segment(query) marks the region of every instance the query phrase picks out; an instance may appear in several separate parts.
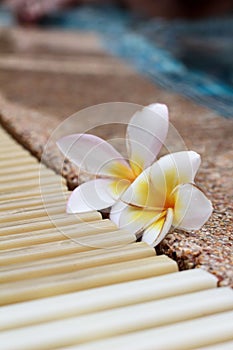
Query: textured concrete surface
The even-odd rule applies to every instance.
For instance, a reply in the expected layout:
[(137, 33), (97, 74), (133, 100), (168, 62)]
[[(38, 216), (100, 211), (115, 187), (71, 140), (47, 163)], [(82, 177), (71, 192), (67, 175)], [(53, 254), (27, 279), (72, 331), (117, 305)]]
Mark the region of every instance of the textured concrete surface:
[[(121, 101), (146, 105), (153, 102), (162, 102), (169, 106), (171, 122), (179, 132), (188, 148), (199, 152), (202, 157), (202, 165), (197, 178), (197, 183), (212, 201), (215, 209), (210, 221), (199, 231), (189, 233), (177, 230), (167, 236), (158, 248), (159, 252), (167, 254), (177, 260), (181, 269), (201, 267), (213, 273), (218, 277), (220, 285), (233, 285), (232, 230), (232, 205), (233, 191), (232, 180), (233, 158), (232, 144), (233, 122), (216, 115), (211, 111), (196, 105), (180, 96), (168, 92), (152, 84), (117, 59), (107, 55), (103, 50), (98, 37), (93, 34), (68, 33), (16, 30), (1, 30), (0, 35), (0, 119), (3, 126), (29, 150), (40, 159), (49, 136), (56, 127), (70, 115), (85, 107), (105, 102)], [(45, 160), (48, 164), (66, 177), (71, 188), (77, 187), (78, 181), (77, 169), (68, 162), (64, 164), (56, 148), (51, 144)], [(121, 131), (106, 126), (103, 137), (108, 138)], [(82, 127), (85, 128), (86, 120), (81, 120)], [(67, 133), (72, 132), (72, 125), (69, 126)]]

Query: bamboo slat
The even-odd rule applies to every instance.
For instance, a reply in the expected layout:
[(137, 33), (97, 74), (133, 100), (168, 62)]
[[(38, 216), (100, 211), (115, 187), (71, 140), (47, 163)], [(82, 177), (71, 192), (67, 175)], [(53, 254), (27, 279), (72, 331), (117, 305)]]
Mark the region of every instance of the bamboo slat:
[[(83, 345), (79, 345), (78, 350), (94, 350), (98, 349), (105, 350), (129, 350), (133, 343), (135, 350), (150, 350), (154, 349), (185, 350), (197, 349), (203, 346), (211, 345), (216, 343), (220, 344), (232, 339), (233, 327), (233, 311), (218, 313), (210, 316), (197, 318), (193, 320), (189, 320), (166, 326), (160, 327), (138, 332), (134, 332), (130, 334), (117, 337), (112, 337), (102, 341), (91, 342)], [(59, 344), (59, 350), (73, 350), (78, 348), (76, 347), (63, 347)]]
[(61, 294), (74, 291), (87, 289), (90, 288), (143, 278), (160, 275), (177, 271), (177, 266), (175, 262), (165, 256), (159, 256), (155, 257), (150, 257), (141, 259), (139, 264), (138, 260), (118, 263), (101, 266), (73, 272), (45, 277), (37, 278), (29, 280), (2, 284), (0, 292), (0, 305), (4, 305), (10, 303), (36, 299), (38, 298)]
[(70, 317), (84, 315), (106, 310), (111, 310), (117, 308), (155, 300), (159, 300), (174, 296), (186, 294), (208, 289), (215, 288), (217, 284), (217, 279), (212, 275), (200, 269), (177, 272), (170, 274), (132, 281), (76, 292), (16, 304), (3, 306), (0, 315), (0, 328), (1, 330), (14, 328), (47, 322), (54, 320), (69, 318)]
[(154, 250), (147, 245), (142, 243), (136, 243), (117, 248), (111, 248), (103, 250), (99, 249), (77, 254), (76, 253), (58, 257), (58, 258), (43, 259), (35, 262), (30, 262), (30, 265), (26, 264), (17, 264), (14, 269), (1, 267), (0, 269), (1, 277), (1, 283), (13, 282), (26, 279), (37, 278), (63, 273), (82, 270), (83, 269), (100, 266), (127, 261), (145, 258), (146, 257), (154, 256)]

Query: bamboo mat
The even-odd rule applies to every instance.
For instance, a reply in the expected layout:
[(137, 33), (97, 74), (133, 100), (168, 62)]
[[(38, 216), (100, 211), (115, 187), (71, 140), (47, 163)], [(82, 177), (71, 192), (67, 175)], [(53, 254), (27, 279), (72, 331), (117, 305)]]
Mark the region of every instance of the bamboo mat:
[[(175, 350), (219, 346), (224, 349), (230, 349), (233, 329), (233, 292), (229, 287), (216, 288), (217, 278), (201, 269), (179, 272), (176, 262), (164, 255), (156, 256), (154, 249), (144, 243), (136, 243), (134, 235), (119, 229), (109, 220), (102, 220), (101, 215), (95, 211), (78, 215), (65, 213), (65, 207), (68, 191), (63, 178), (41, 164), (9, 136), (4, 130), (0, 128), (0, 147), (5, 150), (0, 156), (0, 187), (4, 205), (0, 209), (0, 278), (1, 282), (0, 299), (0, 342), (3, 350), (102, 349), (114, 348), (120, 350), (132, 348), (140, 350), (160, 348)], [(21, 161), (27, 160), (27, 164), (31, 166), (30, 181), (27, 177), (14, 180), (14, 188), (10, 186), (12, 178), (5, 175), (10, 169), (14, 169), (14, 174), (21, 174)], [(5, 162), (6, 155), (13, 150), (17, 156)]]

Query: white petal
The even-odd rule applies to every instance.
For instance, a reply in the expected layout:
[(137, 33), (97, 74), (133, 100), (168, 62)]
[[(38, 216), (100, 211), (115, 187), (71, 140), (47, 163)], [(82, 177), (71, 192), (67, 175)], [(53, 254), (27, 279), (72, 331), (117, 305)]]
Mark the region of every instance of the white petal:
[(160, 243), (164, 238), (169, 231), (170, 228), (172, 224), (173, 218), (173, 210), (169, 208), (167, 211), (165, 216), (160, 218), (153, 223), (145, 230), (143, 234), (142, 241), (143, 241), (154, 247)]
[(173, 226), (186, 230), (196, 230), (202, 227), (209, 218), (213, 210), (211, 202), (207, 198), (197, 187), (191, 184), (186, 184), (178, 187), (175, 193), (175, 200), (174, 215)]
[(129, 180), (125, 179), (113, 179), (109, 185), (108, 187), (108, 191), (115, 200), (118, 200), (122, 194), (131, 184), (131, 183)]
[(118, 201), (112, 206), (110, 214), (110, 220), (112, 220), (118, 227), (120, 224), (120, 217), (122, 212), (127, 206), (126, 204), (121, 201)]
[(119, 152), (115, 150), (115, 148), (107, 142), (100, 138), (96, 136), (87, 134), (73, 134), (62, 138), (56, 143), (64, 155), (80, 168), (87, 172), (91, 174), (106, 176), (110, 176), (125, 177), (124, 172), (131, 172), (130, 168), (128, 164)]
[(168, 107), (164, 104), (155, 103), (151, 104), (145, 107), (147, 108), (158, 114), (162, 117), (163, 117), (168, 120), (169, 116)]
[(167, 135), (168, 127), (168, 108), (164, 105), (158, 104), (154, 104), (144, 108), (140, 111), (136, 112), (129, 122), (127, 130), (127, 144), (128, 154), (131, 166), (137, 176), (142, 170), (143, 170), (150, 166), (156, 158), (164, 142)]
[[(161, 189), (166, 192), (166, 196), (169, 196), (173, 189), (180, 184), (188, 183), (193, 182), (197, 171), (200, 165), (200, 155), (195, 152), (191, 151), (183, 151), (170, 154), (160, 158), (157, 162), (152, 165), (151, 170), (151, 179), (154, 185), (157, 190)], [(163, 188), (164, 184), (166, 186)]]
[(114, 204), (115, 200), (111, 195), (109, 191), (109, 187), (112, 181), (104, 179), (97, 179), (85, 183), (76, 188), (72, 193), (68, 201), (67, 206), (67, 213), (78, 213), (104, 209)]
[(128, 231), (137, 235), (139, 234), (161, 215), (161, 213), (158, 213), (154, 211), (144, 210), (141, 208), (137, 208), (130, 206), (126, 206), (126, 207), (122, 209), (121, 214), (119, 220), (119, 224), (120, 228), (122, 228), (128, 230)]
[[(147, 209), (153, 209), (157, 211), (163, 211), (166, 199), (166, 184), (163, 173), (160, 171), (161, 174), (156, 177), (152, 184), (151, 172), (151, 168), (147, 168), (146, 170), (141, 173), (127, 190), (123, 194), (121, 197), (122, 201), (130, 205)], [(155, 181), (156, 187), (154, 184)]]

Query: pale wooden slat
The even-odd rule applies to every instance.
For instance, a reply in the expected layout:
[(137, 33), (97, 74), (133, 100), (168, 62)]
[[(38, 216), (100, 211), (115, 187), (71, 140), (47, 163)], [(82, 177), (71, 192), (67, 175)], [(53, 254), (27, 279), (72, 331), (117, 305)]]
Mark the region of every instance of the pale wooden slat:
[(105, 249), (109, 247), (123, 246), (127, 244), (135, 242), (136, 239), (134, 235), (123, 230), (120, 230), (110, 234), (106, 233), (91, 236), (83, 237), (78, 239), (66, 240), (55, 242), (35, 245), (26, 248), (9, 250), (2, 252), (0, 256), (0, 266), (6, 266), (11, 264), (34, 261), (46, 258), (61, 256), (63, 255), (88, 251), (96, 249)]
[[(119, 229), (109, 220), (101, 220), (95, 221), (91, 220), (93, 221), (83, 223), (79, 222), (72, 223), (66, 226), (59, 226), (59, 231), (57, 228), (45, 230), (41, 230), (19, 234), (14, 235), (2, 236), (0, 238), (0, 250), (14, 249), (26, 247), (34, 245), (65, 240), (70, 239), (76, 240), (81, 237), (97, 235), (102, 233), (109, 232), (115, 232)], [(54, 221), (56, 223), (59, 216), (53, 217), (52, 218)]]
[(24, 224), (10, 227), (6, 227), (0, 228), (0, 236), (10, 235), (13, 234), (22, 233), (41, 230), (50, 228), (66, 226), (66, 225), (78, 223), (84, 221), (92, 221), (96, 220), (101, 219), (101, 214), (97, 212), (93, 211), (89, 212), (77, 214), (68, 214), (64, 213), (64, 215), (60, 218), (56, 218), (56, 220), (51, 220), (49, 217), (47, 221), (35, 222)]
[(26, 281), (2, 284), (0, 292), (0, 305), (2, 305), (29, 300), (76, 291), (116, 283), (160, 275), (177, 271), (177, 264), (172, 260), (165, 256), (159, 256), (140, 259), (140, 263), (136, 260), (92, 268), (85, 269), (80, 271), (39, 278)]
[(196, 350), (232, 350), (233, 348), (233, 338), (232, 340), (228, 342), (220, 343), (213, 345), (212, 345), (205, 347), (200, 347)]
[(10, 159), (2, 161), (1, 161), (0, 165), (0, 169), (8, 167), (9, 168), (13, 168), (17, 165), (22, 165), (22, 164), (26, 165), (31, 164), (39, 164), (37, 159), (32, 157), (28, 157), (30, 156), (26, 157), (13, 159)]
[[(40, 244), (41, 238), (44, 242), (42, 246), (44, 250), (51, 248), (48, 242), (53, 242), (65, 240), (70, 239), (75, 241), (79, 237), (90, 236), (91, 232), (95, 234), (103, 234), (109, 232), (119, 231), (119, 234), (123, 234), (126, 232), (123, 230), (119, 230), (113, 222), (107, 219), (103, 220), (99, 216), (98, 219), (81, 221), (73, 223), (69, 223), (65, 226), (60, 225), (59, 227), (55, 227), (47, 229), (42, 229), (34, 231), (29, 231), (24, 233), (20, 233), (3, 236), (0, 237), (1, 244), (7, 243), (12, 241), (15, 245), (19, 244), (19, 247), (32, 249), (29, 244), (28, 244), (30, 240), (32, 246), (35, 244)], [(15, 248), (15, 256), (23, 250)], [(55, 247), (59, 250), (59, 245)], [(130, 236), (135, 237), (134, 234)], [(14, 248), (10, 248), (11, 251)], [(44, 244), (46, 242), (46, 247)]]
[(14, 145), (20, 146), (11, 136), (4, 131), (0, 133), (0, 144), (1, 146)]
[[(24, 227), (30, 223), (30, 225), (37, 225), (38, 223), (38, 226), (44, 225), (49, 228), (51, 227), (55, 227), (56, 225), (56, 221), (65, 219), (64, 220), (66, 221), (67, 217), (67, 215), (65, 211), (65, 206), (63, 203), (61, 208), (61, 206), (56, 207), (55, 205), (53, 208), (53, 213), (49, 214), (42, 210), (42, 215), (39, 217), (29, 219), (14, 221), (10, 224), (10, 229), (16, 228), (16, 232), (22, 226)], [(12, 234), (8, 234), (6, 233), (6, 235), (0, 235), (0, 241), (11, 239)], [(5, 222), (2, 224), (0, 224), (0, 229), (6, 229), (6, 231), (9, 229), (9, 222)], [(68, 225), (70, 225), (74, 224), (73, 221), (68, 218), (68, 222), (63, 225), (62, 223), (61, 227)], [(32, 233), (39, 231), (34, 229)], [(24, 231), (27, 233), (27, 229)], [(23, 232), (23, 229), (20, 231)], [(23, 233), (19, 233), (19, 235), (21, 234)]]
[(95, 250), (87, 253), (87, 252), (76, 254), (71, 254), (67, 256), (56, 258), (39, 260), (41, 261), (28, 264), (17, 264), (15, 268), (5, 270), (1, 269), (1, 283), (15, 282), (16, 281), (47, 276), (81, 270), (83, 269), (100, 266), (126, 261), (139, 259), (155, 255), (153, 248), (141, 242), (141, 243), (127, 245), (118, 249), (107, 249)]
[[(232, 340), (233, 328), (233, 311), (222, 313), (187, 321), (175, 324), (138, 332), (134, 332), (130, 334), (111, 338), (81, 345), (78, 348), (80, 350), (94, 350), (98, 349), (105, 350), (128, 350), (132, 348), (135, 350), (150, 350), (154, 349), (173, 350), (187, 350), (196, 349), (202, 346), (214, 344), (230, 340)], [(70, 347), (62, 347), (60, 343), (56, 349), (63, 350), (73, 350), (77, 348), (76, 346)], [(49, 349), (54, 349), (51, 345)]]
[(162, 299), (178, 295), (199, 291), (216, 287), (217, 283), (217, 278), (201, 269), (193, 269), (160, 276), (137, 280), (103, 287), (46, 298), (2, 307), (0, 315), (0, 328), (1, 330), (14, 328), (61, 319), (88, 314), (109, 309), (132, 305), (139, 303)]
[[(45, 324), (28, 327), (12, 331), (4, 332), (0, 335), (0, 341), (7, 349), (14, 344), (15, 350), (20, 349), (24, 346), (24, 349), (53, 349), (57, 347), (66, 345), (87, 343), (96, 340), (133, 332), (164, 326), (164, 325), (175, 324), (169, 327), (179, 328), (180, 324), (175, 323), (200, 317), (203, 315), (210, 315), (233, 308), (233, 293), (230, 288), (223, 288), (221, 289), (213, 289), (185, 295), (173, 297), (158, 301), (154, 301), (98, 313), (56, 321)], [(226, 327), (227, 332), (224, 331), (222, 335), (228, 337), (230, 336), (229, 331), (233, 329), (233, 322), (231, 327)], [(155, 337), (157, 344), (157, 349), (165, 349)], [(177, 335), (173, 334), (173, 341), (176, 342)], [(129, 347), (128, 343), (128, 349), (133, 348), (134, 340)], [(168, 331), (169, 342), (173, 344)], [(103, 349), (103, 346), (97, 346), (96, 349)], [(163, 328), (157, 328), (158, 333)], [(190, 331), (189, 336), (194, 333)], [(232, 315), (231, 320), (233, 320), (233, 310)], [(110, 345), (108, 349), (113, 349)], [(209, 317), (213, 317), (216, 318), (216, 315)], [(163, 338), (163, 342), (167, 340)], [(182, 338), (185, 339), (185, 334)]]
[(2, 130), (0, 134), (0, 144), (3, 145), (19, 145), (16, 140), (15, 140), (8, 134), (6, 134), (8, 133), (4, 131), (6, 130)]
[(41, 168), (34, 170), (20, 173), (20, 174), (15, 173), (11, 174), (3, 175), (0, 174), (0, 186), (2, 186), (7, 183), (14, 182), (24, 181), (34, 179), (37, 181), (39, 177), (40, 179), (45, 178), (51, 176), (57, 176), (52, 170), (48, 169), (39, 169)]
[(66, 212), (66, 204), (64, 200), (61, 200), (44, 207), (42, 205), (34, 208), (26, 207), (17, 210), (11, 211), (0, 211), (0, 227), (2, 227), (8, 225), (13, 226), (19, 224), (28, 223), (28, 219), (31, 222), (39, 221), (43, 219), (43, 218), (47, 218), (49, 215), (62, 214), (64, 215)]
[(30, 153), (27, 151), (23, 149), (18, 148), (13, 152), (9, 149), (4, 149), (6, 150), (1, 149), (0, 160), (0, 161), (9, 160), (17, 158), (22, 158), (30, 156)]
[[(44, 207), (44, 205), (48, 206), (64, 201), (66, 202), (71, 192), (67, 191), (68, 190), (61, 191), (61, 189), (56, 187), (51, 187), (52, 193), (40, 193), (35, 191), (18, 193), (12, 193), (2, 199), (2, 196), (0, 195), (1, 204), (0, 207), (0, 213), (5, 212), (21, 210), (23, 208), (30, 208), (33, 210), (39, 207)], [(21, 198), (20, 196), (21, 193)]]
[(56, 183), (42, 188), (37, 186), (34, 188), (24, 189), (18, 188), (16, 193), (14, 190), (7, 193), (0, 193), (0, 198), (1, 202), (18, 200), (23, 199), (30, 199), (30, 200), (34, 199), (38, 199), (38, 197), (42, 198), (46, 198), (47, 195), (58, 195), (66, 194), (68, 193), (66, 184), (58, 184)]
[[(21, 146), (17, 144), (13, 145), (12, 144), (8, 145), (0, 145), (1, 151), (0, 155), (0, 159), (3, 160), (11, 159), (14, 157), (12, 156), (17, 154), (17, 157), (19, 157), (22, 155), (19, 153), (23, 152), (27, 152), (26, 155), (27, 157), (28, 155), (28, 151), (24, 148)], [(7, 156), (10, 155), (10, 157)]]
[(43, 169), (46, 167), (41, 165), (41, 163), (34, 163), (36, 164), (20, 165), (14, 167), (8, 168), (10, 167), (1, 168), (0, 170), (0, 174), (1, 176), (5, 175), (18, 174), (22, 172), (26, 172), (34, 170), (34, 171), (38, 170), (39, 171), (42, 166), (42, 169)]
[[(20, 150), (25, 150), (25, 148), (21, 145), (12, 140), (11, 141), (13, 142), (8, 141), (8, 144), (5, 143), (7, 142), (2, 142), (2, 140), (0, 140), (1, 151), (2, 150), (4, 152), (12, 152)], [(1, 135), (0, 137), (1, 139)]]
[(41, 177), (36, 179), (26, 180), (16, 181), (18, 182), (7, 183), (1, 184), (0, 187), (1, 192), (6, 193), (7, 193), (20, 190), (20, 191), (28, 189), (37, 187), (48, 186), (56, 184), (61, 184), (65, 182), (66, 181), (59, 176), (54, 174), (48, 177)]

